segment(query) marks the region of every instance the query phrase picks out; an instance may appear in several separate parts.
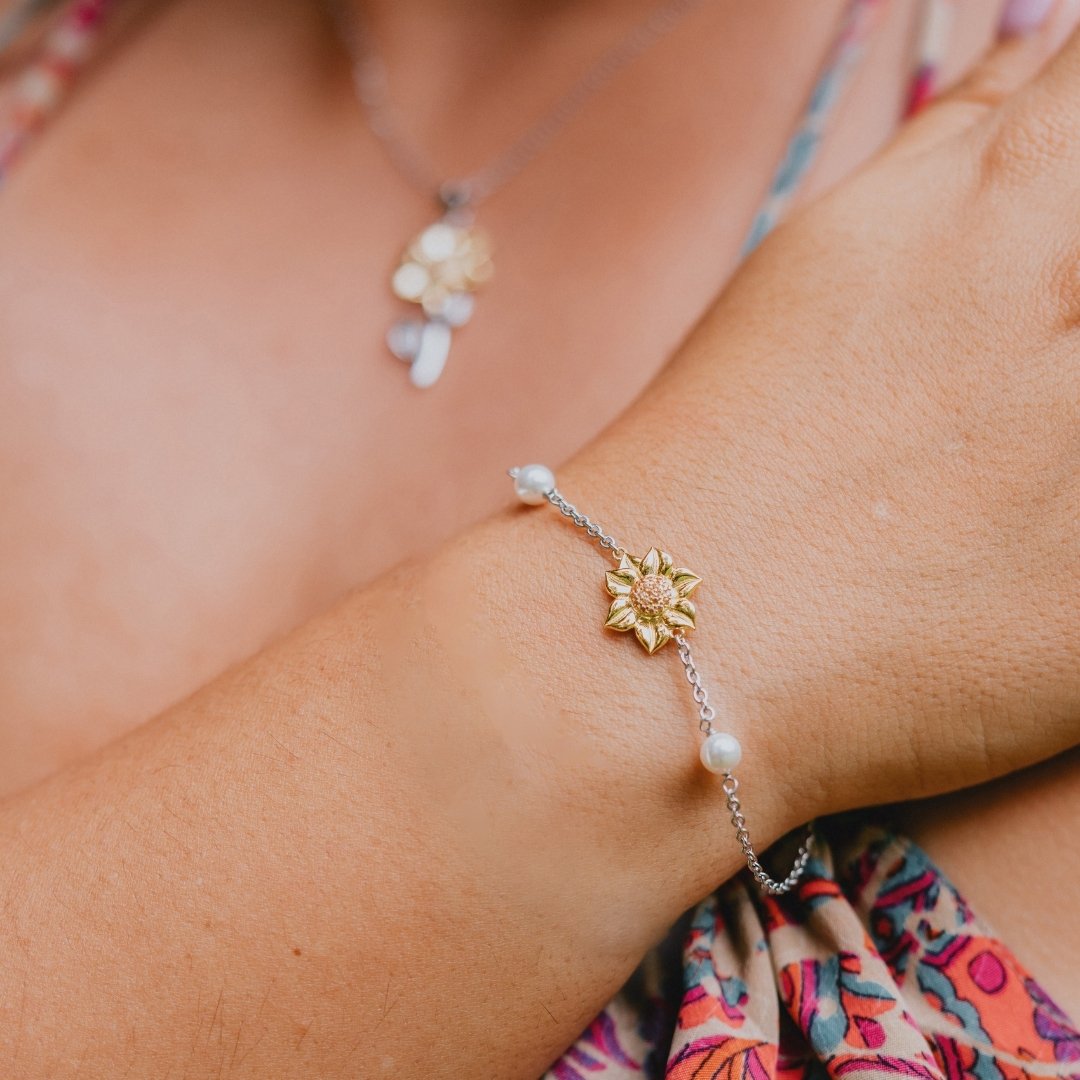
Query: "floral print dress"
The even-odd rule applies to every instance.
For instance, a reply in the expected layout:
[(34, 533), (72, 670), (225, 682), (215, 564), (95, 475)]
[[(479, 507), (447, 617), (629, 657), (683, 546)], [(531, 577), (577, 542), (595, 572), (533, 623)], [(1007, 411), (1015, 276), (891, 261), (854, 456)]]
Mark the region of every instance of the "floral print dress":
[(1043, 1077), (1080, 1079), (1080, 1033), (1012, 954), (972, 912), (958, 892), (915, 844), (877, 826), (863, 828), (852, 840), (832, 846), (819, 839), (808, 873), (795, 892), (780, 898), (762, 896), (745, 873), (696, 906), (648, 956), (621, 991), (546, 1075), (545, 1080), (812, 1080), (829, 1077), (867, 1080), (898, 1076), (929, 1080), (1025, 1080)]

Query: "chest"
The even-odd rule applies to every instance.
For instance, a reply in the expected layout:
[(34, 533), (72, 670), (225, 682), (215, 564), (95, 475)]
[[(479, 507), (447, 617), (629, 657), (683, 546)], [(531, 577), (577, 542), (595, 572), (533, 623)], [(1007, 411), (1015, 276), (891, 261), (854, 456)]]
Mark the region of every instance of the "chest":
[[(406, 242), (431, 219), (430, 203), (400, 182), (343, 86), (314, 65), (274, 81), (265, 76), (297, 42), (271, 37), (245, 61), (200, 46), (197, 3), (185, 23), (162, 29), (86, 90), (3, 193), (0, 225), (0, 495), (5, 509), (0, 537), (0, 694), (14, 723), (0, 724), (0, 760), (11, 761), (14, 779), (39, 775), (144, 718), (400, 559), (415, 557), (504, 501), (504, 467), (523, 459), (562, 460), (614, 419), (642, 390), (724, 283), (821, 58), (810, 54), (788, 88), (728, 107), (724, 86), (692, 110), (678, 99), (649, 118), (632, 80), (561, 134), (557, 144), (481, 210), (497, 267), (468, 326), (456, 333), (446, 373), (432, 390), (418, 391), (384, 345), (385, 331), (405, 310), (387, 284)], [(882, 138), (895, 114), (907, 70), (899, 49), (873, 81), (879, 96), (846, 122), (817, 184)]]

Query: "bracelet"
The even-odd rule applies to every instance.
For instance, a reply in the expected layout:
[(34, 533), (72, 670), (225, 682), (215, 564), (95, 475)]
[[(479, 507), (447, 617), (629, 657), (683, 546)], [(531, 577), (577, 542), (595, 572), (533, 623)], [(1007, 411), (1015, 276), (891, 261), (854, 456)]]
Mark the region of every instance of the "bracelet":
[(741, 761), (741, 745), (735, 735), (713, 729), (716, 713), (693, 658), (686, 634), (696, 628), (696, 606), (689, 598), (702, 580), (686, 568), (676, 566), (668, 553), (653, 546), (642, 558), (632, 555), (599, 525), (577, 509), (557, 489), (554, 473), (545, 465), (534, 464), (508, 469), (518, 498), (527, 505), (551, 504), (615, 559), (617, 568), (606, 572), (606, 589), (612, 597), (604, 627), (615, 632), (634, 632), (634, 636), (650, 656), (673, 640), (697, 709), (700, 729), (704, 737), (699, 754), (704, 768), (723, 777), (722, 786), (735, 834), (751, 874), (765, 894), (779, 895), (789, 892), (801, 878), (810, 858), (815, 833), (811, 822), (789, 873), (781, 880), (774, 880), (762, 866), (753, 845), (738, 795), (739, 783), (732, 771)]

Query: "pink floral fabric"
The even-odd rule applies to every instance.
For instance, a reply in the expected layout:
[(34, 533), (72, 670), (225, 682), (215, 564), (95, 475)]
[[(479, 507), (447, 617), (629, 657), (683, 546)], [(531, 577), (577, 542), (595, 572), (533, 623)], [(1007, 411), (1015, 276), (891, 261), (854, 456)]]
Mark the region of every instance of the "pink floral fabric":
[(881, 828), (863, 829), (854, 841), (834, 848), (819, 840), (808, 874), (794, 895), (764, 898), (745, 874), (701, 902), (644, 961), (630, 981), (546, 1075), (545, 1080), (874, 1080), (899, 1076), (925, 1080), (1018, 1080), (1080, 1077), (1080, 1033), (1006, 947), (977, 918), (953, 886), (916, 845)]

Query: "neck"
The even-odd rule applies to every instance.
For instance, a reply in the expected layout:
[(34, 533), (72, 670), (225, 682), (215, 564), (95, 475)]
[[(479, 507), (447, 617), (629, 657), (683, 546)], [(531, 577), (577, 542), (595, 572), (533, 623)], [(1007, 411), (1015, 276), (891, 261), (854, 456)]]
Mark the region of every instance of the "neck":
[[(450, 173), (461, 164), (476, 164), (478, 154), (468, 147), (468, 129), (481, 122), (499, 132), (504, 143), (551, 106), (614, 45), (670, 0), (326, 0), (335, 4), (344, 22), (354, 21), (362, 33), (365, 48), (376, 57), (386, 74), (390, 98), (417, 143), (432, 149)], [(462, 149), (459, 161), (438, 152), (448, 142)], [(487, 135), (483, 145), (499, 144), (501, 138)]]
[[(421, 149), (435, 171), (446, 177), (468, 175), (502, 151), (547, 112), (616, 45), (673, 0), (345, 0), (323, 0), (339, 4), (345, 19), (358, 19), (368, 47), (385, 71), (389, 98), (407, 140)], [(783, 80), (762, 80), (763, 57), (792, 69), (800, 89), (812, 80), (846, 0), (792, 7), (789, 0), (760, 0), (753, 4), (715, 0), (674, 15), (672, 28), (647, 47), (590, 99), (585, 111), (591, 122), (608, 115), (612, 126), (597, 137), (622, 139), (629, 127), (640, 133), (642, 117), (686, 115), (701, 101), (723, 101), (735, 87), (758, 87), (752, 108), (766, 114), (772, 105), (793, 112)], [(716, 107), (709, 106), (709, 131), (716, 129)]]
[(533, 23), (560, 19), (570, 15), (586, 13), (599, 14), (615, 19), (646, 13), (656, 7), (658, 0), (343, 0), (357, 13), (370, 19), (391, 20), (408, 20), (437, 17), (446, 21), (456, 21), (471, 25), (478, 20), (500, 23), (527, 21)]
[(664, 4), (666, 0), (337, 0), (342, 10), (365, 27), (388, 67), (421, 66), (420, 53), (428, 53), (423, 70), (453, 66), (471, 69), (513, 49), (518, 62), (569, 38), (580, 38), (583, 54), (603, 48)]

